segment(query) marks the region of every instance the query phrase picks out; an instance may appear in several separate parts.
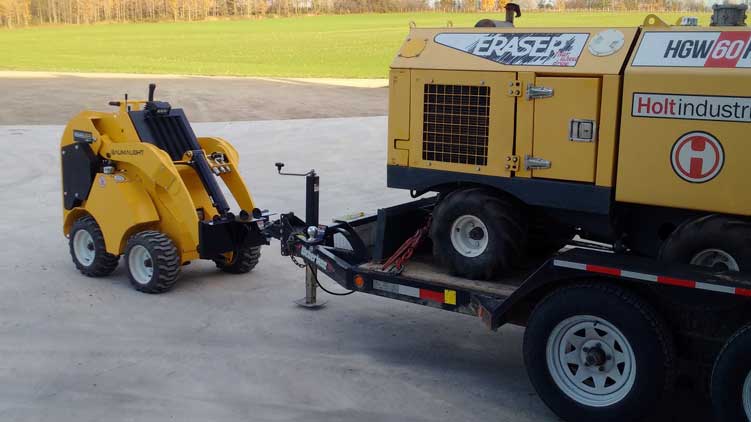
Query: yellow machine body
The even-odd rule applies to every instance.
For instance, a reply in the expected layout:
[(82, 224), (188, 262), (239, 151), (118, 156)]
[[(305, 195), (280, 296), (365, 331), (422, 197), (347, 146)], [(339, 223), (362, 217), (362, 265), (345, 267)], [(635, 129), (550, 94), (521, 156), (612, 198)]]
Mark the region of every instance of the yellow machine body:
[[(453, 183), (490, 185), (506, 190), (530, 204), (607, 214), (614, 202), (733, 214), (751, 215), (751, 201), (744, 193), (748, 184), (744, 161), (749, 152), (744, 131), (751, 120), (751, 31), (744, 27), (671, 26), (650, 15), (640, 28), (413, 28), (391, 66), (388, 141), (389, 186), (419, 191), (438, 190)], [(684, 115), (669, 115), (654, 103), (682, 104)], [(641, 101), (642, 112), (634, 108), (634, 100)], [(710, 116), (720, 107), (721, 117)], [(644, 113), (647, 101), (653, 109)]]
[[(110, 113), (84, 111), (70, 121), (62, 136), (61, 149), (84, 147), (84, 143), (76, 145), (75, 134), (85, 133), (88, 140), (85, 144), (90, 147), (94, 155), (111, 161), (114, 170), (110, 175), (97, 170), (87, 198), (71, 209), (63, 209), (63, 230), (67, 237), (75, 220), (89, 214), (96, 220), (103, 234), (107, 253), (120, 256), (124, 251), (128, 238), (134, 233), (146, 230), (155, 230), (166, 234), (175, 244), (184, 262), (199, 258), (199, 221), (210, 221), (218, 214), (196, 171), (189, 163), (191, 158), (188, 153), (182, 161), (174, 161), (167, 152), (140, 139), (127, 111), (139, 111), (145, 102), (129, 101), (121, 103), (118, 112)], [(222, 165), (209, 160), (212, 169), (221, 167), (222, 172), (216, 171), (242, 210), (251, 210), (255, 208), (253, 200), (237, 168), (239, 158), (236, 150), (222, 138), (197, 138), (204, 154), (220, 153), (223, 157)], [(75, 193), (63, 191), (64, 197)]]

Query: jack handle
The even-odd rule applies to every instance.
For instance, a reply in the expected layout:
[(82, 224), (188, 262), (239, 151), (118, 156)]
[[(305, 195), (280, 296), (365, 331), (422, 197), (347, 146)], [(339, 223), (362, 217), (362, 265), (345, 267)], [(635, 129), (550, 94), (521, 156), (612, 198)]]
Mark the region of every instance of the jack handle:
[(275, 165), (277, 167), (278, 173), (279, 175), (290, 176), (299, 176), (304, 177), (311, 176), (315, 176), (316, 174), (315, 170), (313, 169), (305, 173), (300, 173), (282, 172), (282, 168), (286, 165), (282, 162), (276, 162)]
[(150, 83), (149, 85), (148, 100), (149, 102), (153, 102), (154, 100), (154, 93), (156, 88), (156, 84), (154, 83)]

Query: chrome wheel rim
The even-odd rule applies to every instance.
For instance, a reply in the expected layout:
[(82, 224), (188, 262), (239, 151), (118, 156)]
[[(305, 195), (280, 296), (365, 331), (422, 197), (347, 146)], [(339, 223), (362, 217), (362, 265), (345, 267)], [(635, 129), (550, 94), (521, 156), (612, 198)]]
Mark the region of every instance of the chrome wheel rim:
[(475, 257), (480, 255), (487, 249), (488, 243), (488, 232), (486, 226), (480, 219), (473, 215), (463, 215), (455, 220), (451, 228), (451, 241), (453, 246), (457, 252), (466, 257)]
[(690, 264), (700, 266), (706, 267), (718, 270), (740, 271), (739, 265), (732, 255), (727, 252), (720, 249), (707, 249), (699, 252), (691, 259)]
[(135, 245), (130, 250), (128, 258), (128, 264), (130, 272), (134, 280), (140, 284), (147, 284), (151, 281), (153, 274), (153, 261), (148, 249), (141, 245)]
[(635, 357), (632, 347), (624, 335), (611, 323), (601, 318), (587, 315), (581, 315), (568, 318), (557, 325), (552, 331), (547, 343), (546, 356), (550, 374), (559, 389), (570, 398), (583, 405), (593, 407), (605, 407), (617, 403), (627, 396), (633, 387), (636, 376)]
[(746, 417), (751, 422), (751, 370), (746, 378), (743, 389), (743, 405)]
[(74, 234), (73, 245), (74, 253), (78, 262), (87, 267), (91, 265), (94, 261), (96, 254), (93, 238), (89, 232), (83, 229), (78, 231)]

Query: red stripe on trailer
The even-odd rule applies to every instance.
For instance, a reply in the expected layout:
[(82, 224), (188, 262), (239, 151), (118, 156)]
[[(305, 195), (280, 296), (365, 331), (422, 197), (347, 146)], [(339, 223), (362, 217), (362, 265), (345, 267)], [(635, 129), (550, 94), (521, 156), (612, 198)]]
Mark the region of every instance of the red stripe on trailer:
[(444, 302), (444, 293), (442, 292), (438, 292), (426, 289), (420, 289), (420, 298), (434, 301), (442, 303)]
[(616, 276), (621, 276), (621, 270), (616, 268), (586, 264), (586, 271)]
[(657, 276), (657, 282), (663, 284), (677, 286), (681, 287), (694, 288), (696, 287), (696, 282), (694, 281), (668, 277), (662, 276)]
[(737, 288), (736, 289), (736, 294), (738, 295), (751, 297), (751, 289)]

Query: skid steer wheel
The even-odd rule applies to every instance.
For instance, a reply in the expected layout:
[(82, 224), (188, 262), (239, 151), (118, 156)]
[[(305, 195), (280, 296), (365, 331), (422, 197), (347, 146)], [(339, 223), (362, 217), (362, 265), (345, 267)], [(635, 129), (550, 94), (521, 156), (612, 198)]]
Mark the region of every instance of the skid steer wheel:
[(751, 360), (749, 356), (751, 352), (751, 324), (733, 336), (726, 344), (718, 356), (712, 373), (710, 389), (716, 420), (726, 422), (746, 422), (751, 421)]
[(531, 381), (542, 400), (562, 419), (574, 421), (631, 421), (640, 420), (655, 408), (663, 394), (673, 385), (674, 353), (672, 338), (666, 325), (650, 306), (634, 294), (619, 287), (601, 284), (577, 284), (556, 290), (537, 305), (528, 322), (524, 340), (524, 360)]
[(133, 235), (128, 241), (125, 254), (125, 259), (129, 277), (132, 285), (136, 290), (147, 293), (162, 293), (171, 289), (176, 281), (180, 270), (180, 254), (172, 241), (165, 235), (156, 231), (145, 231)]
[(103, 235), (96, 221), (90, 216), (85, 216), (75, 221), (70, 232), (69, 237), (70, 252), (74, 263), (77, 269), (83, 274), (90, 277), (99, 277), (109, 275), (114, 271), (118, 264), (119, 257), (115, 255), (107, 253)]
[(218, 268), (225, 272), (233, 274), (242, 274), (247, 273), (253, 269), (258, 264), (261, 254), (261, 246), (242, 248), (239, 252), (234, 252), (226, 259), (221, 259), (213, 260)]
[(476, 279), (490, 279), (510, 269), (523, 254), (526, 243), (527, 232), (526, 223), (517, 204), (508, 199), (502, 198), (480, 188), (455, 191), (441, 200), (434, 211), (430, 232), (430, 236), (433, 241), (433, 254), (439, 261), (444, 263), (453, 274)]

